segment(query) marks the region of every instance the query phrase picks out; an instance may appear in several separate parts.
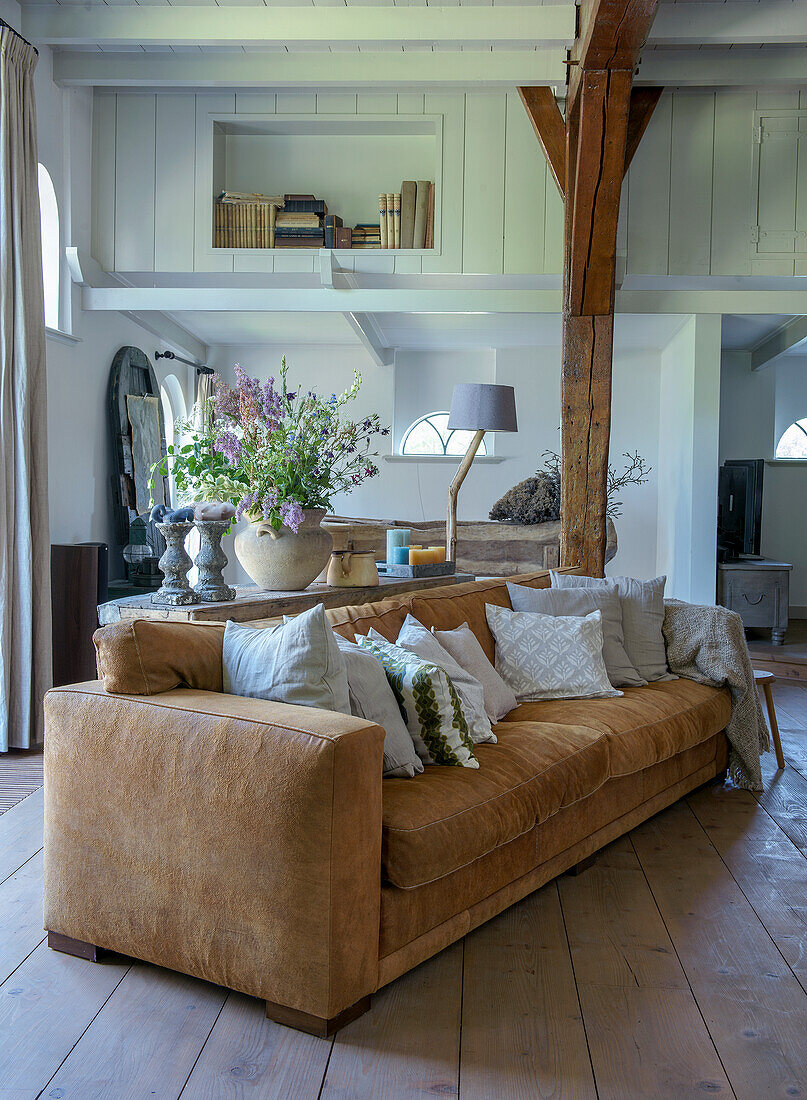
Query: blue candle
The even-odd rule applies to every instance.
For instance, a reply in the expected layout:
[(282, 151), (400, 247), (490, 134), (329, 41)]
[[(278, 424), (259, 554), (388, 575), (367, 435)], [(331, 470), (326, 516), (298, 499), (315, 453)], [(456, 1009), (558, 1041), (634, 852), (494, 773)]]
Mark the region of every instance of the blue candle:
[(393, 551), (394, 547), (408, 546), (410, 535), (410, 530), (401, 528), (392, 528), (387, 530), (386, 535), (386, 561), (394, 564)]
[(391, 559), (390, 564), (397, 565), (409, 565), (409, 547), (405, 545), (400, 545), (391, 547)]

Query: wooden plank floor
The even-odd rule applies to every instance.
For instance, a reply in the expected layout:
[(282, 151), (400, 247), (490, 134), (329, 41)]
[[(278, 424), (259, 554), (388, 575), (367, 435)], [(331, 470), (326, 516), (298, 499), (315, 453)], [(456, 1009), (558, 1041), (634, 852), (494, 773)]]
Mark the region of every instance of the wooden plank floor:
[(371, 1100), (442, 1096), (476, 1100), (625, 1100), (719, 1096), (745, 1100), (807, 1096), (807, 689), (777, 684), (775, 694), (788, 768), (777, 774), (772, 754), (765, 758), (766, 790), (757, 796), (721, 786), (698, 791), (606, 848), (589, 871), (552, 883), (380, 992), (370, 1012), (328, 1041), (312, 1038), (268, 1022), (260, 1002), (205, 983), (119, 957), (97, 965), (48, 951), (41, 928), (41, 789), (0, 817), (0, 1100), (147, 1100)]

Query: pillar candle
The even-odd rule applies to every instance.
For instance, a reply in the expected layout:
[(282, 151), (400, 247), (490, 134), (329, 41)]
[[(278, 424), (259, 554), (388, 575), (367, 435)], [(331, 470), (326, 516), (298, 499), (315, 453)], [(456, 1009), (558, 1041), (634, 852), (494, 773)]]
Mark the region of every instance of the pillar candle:
[(392, 549), (397, 546), (408, 546), (410, 537), (410, 530), (401, 528), (392, 528), (386, 530), (386, 560), (393, 563)]
[(409, 554), (409, 564), (412, 565), (429, 563), (433, 560), (429, 550), (421, 547), (410, 547)]
[(390, 564), (397, 565), (409, 565), (409, 556), (410, 550), (408, 546), (393, 546), (391, 549), (391, 558), (388, 558)]
[(433, 546), (429, 548), (434, 555), (433, 559), (435, 563), (444, 563), (446, 559), (446, 554), (445, 547), (439, 546)]

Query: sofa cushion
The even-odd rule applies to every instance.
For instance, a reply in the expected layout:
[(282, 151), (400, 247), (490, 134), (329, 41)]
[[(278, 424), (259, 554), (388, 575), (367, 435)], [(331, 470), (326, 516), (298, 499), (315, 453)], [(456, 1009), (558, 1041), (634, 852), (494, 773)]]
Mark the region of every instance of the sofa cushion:
[[(728, 689), (718, 689), (685, 679), (649, 683), (646, 687), (624, 689), (623, 697), (592, 700), (552, 700), (524, 703), (510, 713), (502, 724), (527, 722), (584, 724), (607, 734), (610, 742), (610, 768), (612, 776), (631, 774), (698, 744), (725, 728), (730, 717), (731, 701)], [(498, 736), (501, 725), (495, 728)]]
[(512, 841), (564, 807), (589, 795), (609, 778), (608, 733), (585, 725), (523, 722), (505, 722), (496, 727), (499, 744), (474, 747), (480, 766), (478, 771), (454, 768), (429, 768), (414, 780), (386, 779), (383, 784), (382, 866), (385, 879), (401, 888), (414, 888), (449, 874)]

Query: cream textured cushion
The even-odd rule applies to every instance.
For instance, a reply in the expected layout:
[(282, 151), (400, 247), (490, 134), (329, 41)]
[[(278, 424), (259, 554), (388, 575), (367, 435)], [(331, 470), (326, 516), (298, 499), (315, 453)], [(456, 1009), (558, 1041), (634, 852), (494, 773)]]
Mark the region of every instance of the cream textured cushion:
[(377, 657), (383, 666), (418, 755), (427, 764), (440, 764), (476, 768), (480, 767), (473, 753), (473, 745), (458, 695), (447, 674), (442, 669), (391, 643), (376, 641), (357, 634), (358, 644)]
[(613, 687), (644, 686), (647, 681), (640, 677), (625, 651), (622, 618), (622, 609), (616, 585), (610, 582), (601, 588), (591, 588), (583, 587), (538, 589), (506, 582), (513, 611), (534, 612), (556, 616), (574, 616), (583, 617), (597, 610), (601, 611), (603, 636), (603, 656), (609, 679)]
[(622, 607), (624, 646), (628, 657), (640, 676), (648, 682), (675, 679), (669, 672), (662, 628), (664, 617), (664, 592), (666, 576), (644, 581), (622, 576), (605, 579), (557, 573), (553, 571), (551, 575), (551, 584), (553, 588), (565, 589), (578, 587), (603, 588), (615, 583)]
[(225, 628), (222, 657), (223, 691), (229, 694), (258, 698), (340, 712), (344, 714), (351, 714), (345, 662), (339, 649), (333, 629), (325, 617), (323, 605), (318, 605), (272, 629), (248, 627), (228, 620)]
[(433, 629), (434, 636), (463, 669), (480, 682), (483, 688), (486, 712), (491, 722), (498, 722), (518, 705), (514, 692), (492, 665), (478, 639), (466, 622), (452, 630), (441, 630)]
[(415, 751), (414, 744), (403, 720), (383, 667), (378, 659), (358, 645), (336, 634), (337, 643), (345, 661), (351, 712), (354, 716), (379, 724), (385, 731), (383, 766), (384, 775), (388, 777), (411, 777), (423, 771), (423, 764)]
[[(484, 692), (481, 683), (462, 667), (441, 644), (432, 633), (409, 613), (400, 631), (395, 644), (440, 667), (448, 674), (459, 697), (472, 741), (476, 744), (487, 742), (497, 742), (485, 709)], [(384, 637), (371, 629), (368, 635), (372, 640), (385, 641)]]
[(618, 696), (622, 693), (612, 688), (606, 672), (602, 651), (603, 641), (600, 612), (596, 611), (585, 617), (557, 617), (528, 612), (516, 612), (494, 605), (486, 604), (487, 620), (496, 642), (496, 668), (511, 686), (520, 702), (562, 698), (607, 697)]

